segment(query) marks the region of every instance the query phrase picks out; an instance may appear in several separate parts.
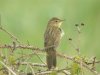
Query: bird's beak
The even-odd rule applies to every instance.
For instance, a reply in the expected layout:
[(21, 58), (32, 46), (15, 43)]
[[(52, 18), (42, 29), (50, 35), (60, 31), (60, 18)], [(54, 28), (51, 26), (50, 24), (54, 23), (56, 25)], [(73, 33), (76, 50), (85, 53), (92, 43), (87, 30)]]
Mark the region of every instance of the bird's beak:
[(64, 20), (60, 20), (60, 22), (58, 26), (59, 27), (62, 25), (63, 21), (66, 21)]

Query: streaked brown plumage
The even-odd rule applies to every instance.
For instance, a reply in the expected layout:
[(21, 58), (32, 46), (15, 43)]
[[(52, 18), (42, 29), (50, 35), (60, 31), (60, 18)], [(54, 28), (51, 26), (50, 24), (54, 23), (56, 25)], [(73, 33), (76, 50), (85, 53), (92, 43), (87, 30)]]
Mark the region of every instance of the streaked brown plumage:
[(46, 52), (47, 55), (46, 56), (47, 65), (49, 70), (56, 67), (56, 50), (59, 44), (60, 40), (62, 36), (62, 31), (60, 27), (62, 23), (63, 20), (58, 19), (58, 18), (55, 17), (51, 19), (48, 23), (46, 30), (44, 34), (44, 45)]

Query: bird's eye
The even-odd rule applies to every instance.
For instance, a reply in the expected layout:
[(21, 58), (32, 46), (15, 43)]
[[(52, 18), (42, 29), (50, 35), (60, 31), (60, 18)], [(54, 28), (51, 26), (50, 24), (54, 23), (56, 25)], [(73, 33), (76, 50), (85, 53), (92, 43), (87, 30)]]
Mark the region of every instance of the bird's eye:
[(59, 22), (57, 20), (54, 22)]

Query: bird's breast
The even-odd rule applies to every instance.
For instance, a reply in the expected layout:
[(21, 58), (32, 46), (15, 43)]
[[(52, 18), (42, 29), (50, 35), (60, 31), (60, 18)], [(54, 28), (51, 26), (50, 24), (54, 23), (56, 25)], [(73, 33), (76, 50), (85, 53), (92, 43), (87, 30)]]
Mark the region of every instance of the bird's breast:
[(65, 33), (64, 32), (60, 27), (59, 31), (60, 30), (61, 39), (63, 37)]
[(65, 34), (63, 30), (62, 29), (61, 36), (62, 38), (64, 35)]

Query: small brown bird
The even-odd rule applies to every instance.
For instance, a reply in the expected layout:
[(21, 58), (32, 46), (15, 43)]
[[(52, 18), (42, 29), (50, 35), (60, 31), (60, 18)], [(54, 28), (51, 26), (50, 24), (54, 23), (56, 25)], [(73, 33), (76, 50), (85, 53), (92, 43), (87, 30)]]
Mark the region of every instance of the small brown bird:
[(60, 27), (63, 21), (64, 20), (59, 19), (55, 17), (51, 19), (50, 19), (47, 26), (46, 30), (44, 34), (44, 45), (46, 52), (47, 56), (46, 54), (46, 58), (48, 69), (49, 70), (55, 68), (56, 68), (56, 62), (57, 64), (56, 55), (56, 50), (58, 46), (62, 36), (63, 36), (64, 32), (63, 31)]

